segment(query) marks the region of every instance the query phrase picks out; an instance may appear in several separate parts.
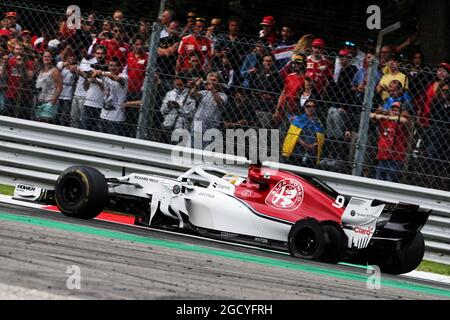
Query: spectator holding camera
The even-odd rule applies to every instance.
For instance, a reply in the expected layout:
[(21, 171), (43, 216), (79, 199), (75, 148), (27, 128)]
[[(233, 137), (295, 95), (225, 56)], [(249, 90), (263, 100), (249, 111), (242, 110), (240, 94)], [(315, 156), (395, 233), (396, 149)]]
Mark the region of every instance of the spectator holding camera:
[[(220, 75), (216, 73), (209, 73), (207, 77), (206, 86), (205, 90), (199, 90), (203, 83), (202, 79), (197, 80), (191, 92), (191, 97), (197, 101), (198, 105), (191, 127), (192, 142), (191, 147), (200, 147), (195, 144), (195, 137), (202, 136), (209, 129), (220, 129), (222, 117), (222, 111), (224, 107), (228, 102), (228, 98), (226, 94), (222, 92), (222, 86), (220, 83)], [(205, 149), (208, 143), (202, 139), (202, 149)]]
[(56, 124), (66, 126), (70, 126), (70, 116), (72, 101), (74, 93), (74, 88), (75, 76), (77, 69), (75, 61), (75, 57), (75, 56), (72, 50), (66, 51), (62, 57), (62, 61), (56, 64), (61, 73), (62, 81), (63, 88), (59, 99), (60, 110), (56, 119)]
[(167, 93), (164, 98), (160, 110), (164, 118), (161, 128), (165, 137), (165, 142), (170, 143), (172, 132), (177, 129), (188, 129), (196, 108), (196, 102), (190, 95), (189, 88), (186, 87), (186, 79), (183, 77), (175, 76), (173, 83), (174, 88)]
[(171, 21), (169, 25), (167, 31), (168, 35), (160, 40), (158, 51), (158, 55), (156, 64), (156, 68), (163, 83), (163, 87), (168, 91), (172, 84), (174, 74), (175, 76), (176, 69), (175, 71), (177, 60), (178, 50), (181, 40), (179, 36), (179, 22), (175, 21)]
[(125, 66), (127, 57), (131, 50), (131, 48), (129, 44), (125, 42), (125, 31), (122, 26), (118, 25), (114, 25), (112, 32), (112, 38), (110, 33), (107, 36), (108, 38), (100, 42), (101, 45), (105, 46), (106, 50), (106, 61), (108, 64), (112, 57), (116, 57), (119, 58), (121, 64)]
[(112, 57), (108, 65), (109, 72), (102, 72), (103, 81), (104, 85), (105, 99), (103, 107), (101, 111), (100, 117), (102, 121), (103, 132), (118, 135), (124, 135), (124, 123), (126, 119), (125, 108), (125, 104), (127, 96), (128, 84), (128, 76), (124, 73), (122, 73), (122, 66), (119, 57)]
[(92, 65), (92, 70), (85, 73), (87, 77), (87, 81), (84, 82), (84, 88), (86, 91), (86, 95), (83, 112), (81, 118), (82, 129), (101, 132), (102, 128), (100, 119), (100, 115), (104, 104), (104, 82), (102, 78), (102, 73), (108, 70), (108, 67), (106, 61), (106, 50), (104, 46), (96, 46), (95, 51), (96, 63)]
[(89, 55), (87, 46), (79, 48), (81, 60), (76, 69), (76, 75), (78, 78), (75, 88), (75, 90), (72, 101), (70, 115), (70, 127), (81, 128), (81, 116), (83, 112), (86, 95), (85, 82), (87, 78), (87, 74), (92, 71), (92, 67), (97, 61), (97, 57), (99, 57), (103, 54), (99, 51), (95, 51), (94, 56)]
[(201, 18), (197, 18), (195, 26), (195, 32), (191, 35), (182, 38), (178, 51), (179, 56), (177, 61), (176, 68), (177, 73), (190, 68), (190, 57), (194, 54), (198, 55), (200, 59), (202, 68), (205, 72), (209, 72), (211, 67), (212, 57), (212, 44), (210, 39), (205, 36), (205, 19)]
[(17, 43), (13, 48), (13, 56), (4, 55), (2, 58), (2, 67), (0, 73), (0, 77), (6, 77), (6, 83), (7, 87), (5, 97), (6, 95), (6, 100), (5, 104), (6, 110), (6, 115), (14, 117), (19, 117), (30, 120), (31, 118), (31, 103), (32, 99), (31, 88), (31, 82), (34, 75), (34, 63), (26, 57), (23, 45)]
[(105, 19), (102, 25), (101, 30), (98, 34), (98, 37), (94, 38), (94, 39), (88, 51), (89, 54), (93, 54), (96, 47), (96, 46), (100, 45), (103, 41), (112, 39), (113, 35), (112, 31), (115, 25), (115, 23), (109, 19)]

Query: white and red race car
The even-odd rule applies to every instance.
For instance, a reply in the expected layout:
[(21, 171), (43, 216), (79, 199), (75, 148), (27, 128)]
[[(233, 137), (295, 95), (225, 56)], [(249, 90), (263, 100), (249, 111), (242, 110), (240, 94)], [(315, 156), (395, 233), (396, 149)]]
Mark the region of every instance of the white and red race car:
[(83, 166), (71, 166), (59, 176), (54, 190), (18, 185), (14, 194), (15, 199), (50, 203), (54, 202), (64, 215), (84, 219), (92, 219), (105, 210), (135, 215), (135, 224), (192, 233), (208, 237), (286, 251), (295, 257), (334, 263), (341, 261), (377, 265), (385, 272), (396, 274), (406, 273), (415, 269), (422, 261), (425, 248), (421, 231), (431, 212), (419, 209), (417, 205), (387, 203), (382, 201), (342, 196), (318, 179), (300, 176), (287, 172), (251, 164), (247, 177), (234, 176), (216, 168), (208, 167), (195, 167), (175, 179), (152, 175), (132, 174), (117, 178), (106, 178), (96, 169)]

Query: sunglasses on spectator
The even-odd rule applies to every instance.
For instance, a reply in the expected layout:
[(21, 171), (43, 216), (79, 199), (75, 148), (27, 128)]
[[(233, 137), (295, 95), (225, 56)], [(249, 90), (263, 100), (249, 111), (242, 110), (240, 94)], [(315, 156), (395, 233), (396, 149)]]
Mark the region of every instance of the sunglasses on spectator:
[(316, 105), (314, 104), (306, 104), (305, 107), (316, 107)]
[(356, 44), (352, 42), (348, 41), (346, 41), (345, 44), (347, 47), (356, 47)]

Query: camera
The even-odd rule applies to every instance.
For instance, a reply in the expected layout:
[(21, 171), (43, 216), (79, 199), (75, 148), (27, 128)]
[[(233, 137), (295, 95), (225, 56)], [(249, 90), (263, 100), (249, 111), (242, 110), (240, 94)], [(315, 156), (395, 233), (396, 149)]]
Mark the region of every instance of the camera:
[(178, 102), (174, 101), (168, 101), (168, 106), (172, 108), (179, 108), (180, 106)]

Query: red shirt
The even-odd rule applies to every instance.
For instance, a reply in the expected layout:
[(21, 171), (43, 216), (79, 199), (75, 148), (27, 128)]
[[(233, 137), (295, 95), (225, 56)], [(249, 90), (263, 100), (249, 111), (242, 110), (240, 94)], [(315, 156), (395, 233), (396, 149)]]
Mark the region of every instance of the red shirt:
[(427, 128), (429, 125), (430, 120), (431, 108), (432, 103), (435, 98), (437, 92), (436, 91), (436, 84), (434, 81), (427, 89), (425, 96), (420, 99), (419, 98), (418, 109), (418, 123), (423, 127)]
[(265, 38), (272, 47), (275, 47), (279, 39), (278, 40), (278, 35), (274, 32), (271, 33), (267, 35), (264, 34), (264, 31), (261, 36), (263, 38)]
[(198, 38), (192, 35), (190, 35), (183, 38), (180, 44), (178, 51), (179, 54), (182, 58), (181, 69), (188, 69), (191, 67), (190, 60), (190, 55), (195, 52), (197, 53), (200, 59), (202, 66), (205, 66), (206, 58), (210, 59), (212, 56), (212, 48), (211, 41), (207, 38), (204, 37)]
[(123, 67), (126, 63), (128, 53), (129, 54), (130, 50), (130, 46), (126, 43), (120, 44), (116, 41), (110, 40), (104, 40), (99, 43), (107, 48), (106, 49), (106, 60), (108, 64), (110, 60), (114, 56), (118, 57)]
[(380, 120), (379, 131), (377, 160), (390, 160), (403, 161), (406, 159), (407, 139), (407, 133), (406, 129), (404, 125), (396, 121), (384, 120)]
[(291, 114), (298, 114), (299, 110), (299, 103), (298, 99), (300, 90), (304, 87), (304, 76), (300, 74), (295, 73), (291, 73), (285, 78), (284, 92), (286, 99), (286, 107), (287, 107), (286, 111)]
[[(23, 79), (21, 74), (18, 72), (17, 68), (16, 57), (11, 57), (7, 63), (6, 71), (7, 73), (7, 87), (6, 96), (8, 99), (12, 99), (16, 98), (19, 90), (25, 90), (29, 89), (30, 81)], [(26, 61), (25, 66), (27, 71), (31, 71), (35, 68), (32, 61)]]
[(141, 92), (143, 85), (145, 77), (148, 60), (148, 53), (145, 53), (145, 55), (140, 57), (137, 56), (133, 53), (129, 53), (127, 59), (127, 66), (128, 80), (128, 92)]
[(60, 32), (64, 39), (66, 40), (72, 37), (76, 32), (76, 28), (70, 28), (67, 26), (67, 22), (64, 22), (60, 28), (59, 32)]
[(331, 81), (333, 77), (334, 69), (332, 64), (329, 60), (322, 56), (320, 60), (316, 61), (314, 60), (312, 55), (307, 58), (307, 69), (306, 67), (307, 76), (311, 77), (314, 82), (319, 93), (323, 93), (322, 92), (326, 85), (327, 81)]

